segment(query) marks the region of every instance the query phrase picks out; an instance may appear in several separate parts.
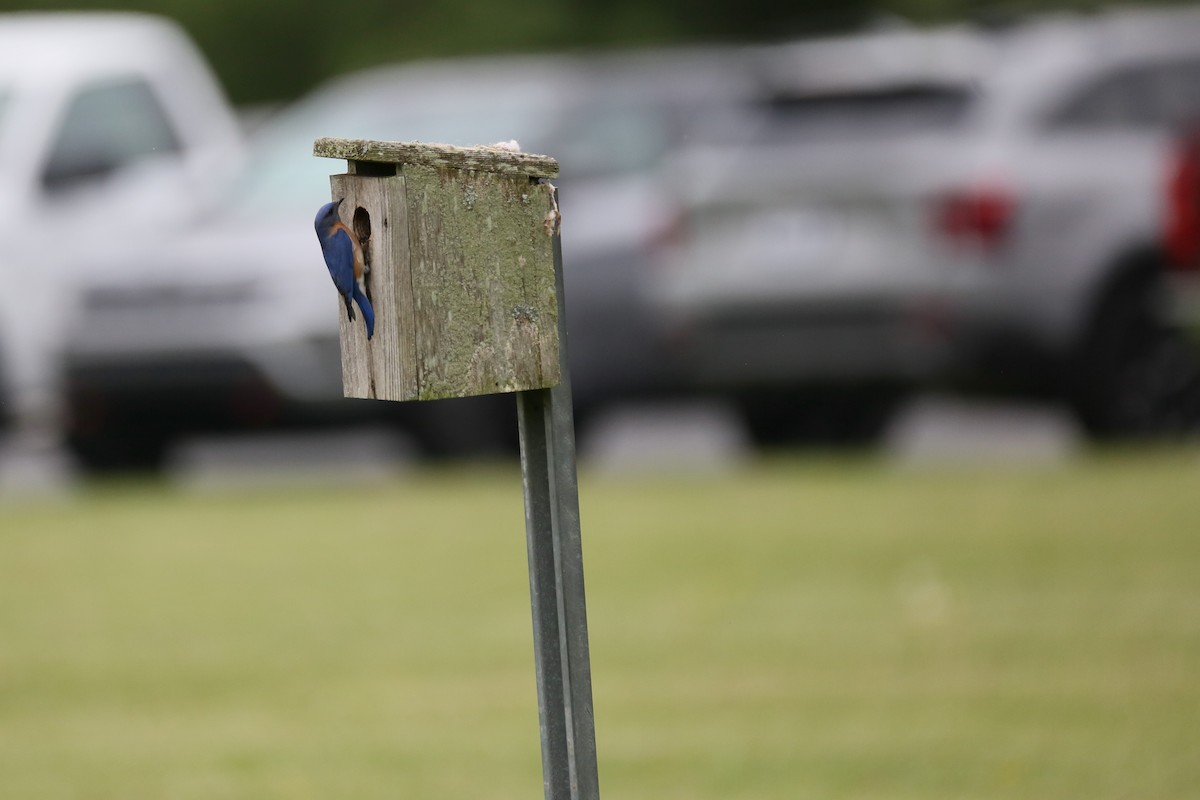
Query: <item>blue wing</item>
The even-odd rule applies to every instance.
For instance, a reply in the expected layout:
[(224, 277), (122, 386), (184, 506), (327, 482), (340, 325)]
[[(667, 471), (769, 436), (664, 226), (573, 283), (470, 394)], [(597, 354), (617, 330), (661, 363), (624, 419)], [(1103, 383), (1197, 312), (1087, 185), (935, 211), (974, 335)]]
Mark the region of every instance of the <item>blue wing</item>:
[(324, 257), (332, 280), (340, 295), (347, 298), (351, 296), (355, 285), (353, 244), (348, 234), (342, 229), (337, 229), (330, 235), (322, 239), (321, 244)]

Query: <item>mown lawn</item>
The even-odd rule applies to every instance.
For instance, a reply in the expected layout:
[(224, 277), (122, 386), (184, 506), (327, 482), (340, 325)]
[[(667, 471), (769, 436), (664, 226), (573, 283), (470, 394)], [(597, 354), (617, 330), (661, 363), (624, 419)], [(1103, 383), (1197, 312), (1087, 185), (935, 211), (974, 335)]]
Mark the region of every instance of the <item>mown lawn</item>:
[[(623, 800), (733, 798), (1187, 798), (1200, 790), (1200, 453), (1178, 451), (1095, 456), (1041, 469), (902, 470), (872, 461), (772, 460), (721, 477), (582, 476), (582, 499), (602, 794)], [(154, 486), (95, 489), (58, 504), (0, 505), (0, 799), (112, 798), (537, 798), (541, 784), (519, 474), (513, 469), (420, 473), (389, 486), (192, 494)]]

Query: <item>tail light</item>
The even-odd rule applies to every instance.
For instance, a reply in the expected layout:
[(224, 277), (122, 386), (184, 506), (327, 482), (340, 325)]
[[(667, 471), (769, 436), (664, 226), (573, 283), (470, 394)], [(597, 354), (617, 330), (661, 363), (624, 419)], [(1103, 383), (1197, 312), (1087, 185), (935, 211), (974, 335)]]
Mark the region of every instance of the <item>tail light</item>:
[(1167, 198), (1165, 219), (1164, 242), (1171, 266), (1180, 271), (1200, 271), (1200, 130), (1196, 130), (1185, 139), (1175, 155), (1170, 167), (1167, 180)]
[(987, 250), (997, 250), (1008, 237), (1015, 209), (1015, 203), (1010, 193), (1002, 187), (988, 185), (948, 193), (937, 199), (934, 208), (934, 227), (940, 235), (954, 244)]

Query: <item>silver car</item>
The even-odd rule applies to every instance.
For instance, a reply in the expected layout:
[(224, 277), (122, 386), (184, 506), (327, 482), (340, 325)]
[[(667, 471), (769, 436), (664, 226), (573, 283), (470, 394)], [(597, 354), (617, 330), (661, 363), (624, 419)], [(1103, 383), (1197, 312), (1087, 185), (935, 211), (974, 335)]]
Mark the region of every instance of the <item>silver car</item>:
[(679, 165), (688, 236), (648, 289), (673, 326), (667, 340), (686, 379), (736, 398), (759, 440), (868, 438), (878, 432), (904, 391), (935, 381), (1056, 396), (1070, 405), (1086, 429), (1099, 435), (1150, 434), (1186, 429), (1196, 420), (1195, 360), (1159, 313), (1163, 182), (1175, 127), (1200, 111), (1200, 11), (1178, 10), (1044, 18), (999, 32), (956, 27), (930, 31), (893, 30), (782, 47), (772, 60), (773, 95), (754, 129), (738, 143), (693, 153)]
[(892, 31), (802, 43), (765, 53), (762, 73), (768, 90), (757, 110), (732, 137), (686, 151), (675, 160), (672, 176), (683, 218), (677, 247), (667, 251), (645, 288), (665, 323), (664, 349), (683, 383), (731, 396), (743, 412), (752, 436), (764, 443), (798, 440), (861, 441), (875, 436), (908, 390), (941, 370), (950, 355), (944, 292), (950, 273), (935, 256), (928, 206), (942, 175), (947, 138), (960, 128), (992, 59), (992, 43), (972, 30), (955, 28), (928, 33)]

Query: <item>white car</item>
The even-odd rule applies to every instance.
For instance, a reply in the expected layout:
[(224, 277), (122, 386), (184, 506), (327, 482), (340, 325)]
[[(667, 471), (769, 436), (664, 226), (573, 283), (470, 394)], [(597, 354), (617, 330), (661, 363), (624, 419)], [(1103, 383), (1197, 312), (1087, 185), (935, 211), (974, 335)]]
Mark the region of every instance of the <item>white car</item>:
[(242, 141), (236, 118), (203, 57), (179, 27), (165, 18), (129, 13), (0, 14), (0, 364), (6, 370), (0, 381), (11, 392), (3, 401), (10, 412), (36, 417), (54, 405), (58, 353), (74, 308), (76, 267), (81, 259), (143, 247), (206, 205), (215, 174), (238, 166)]
[(1068, 403), (1086, 429), (1098, 435), (1168, 433), (1192, 425), (1200, 410), (1170, 375), (1194, 369), (1174, 333), (1158, 314), (1163, 185), (1177, 125), (1200, 112), (1200, 10), (1184, 9), (1053, 16), (997, 32), (961, 26), (930, 31), (893, 30), (782, 47), (771, 61), (775, 95), (756, 133), (738, 145), (696, 152), (679, 166), (689, 234), (649, 287), (658, 307), (673, 322), (667, 339), (681, 372), (699, 386), (729, 394), (741, 404), (752, 432), (766, 442), (810, 436), (864, 439), (878, 432), (904, 391), (936, 380), (1051, 395)]

